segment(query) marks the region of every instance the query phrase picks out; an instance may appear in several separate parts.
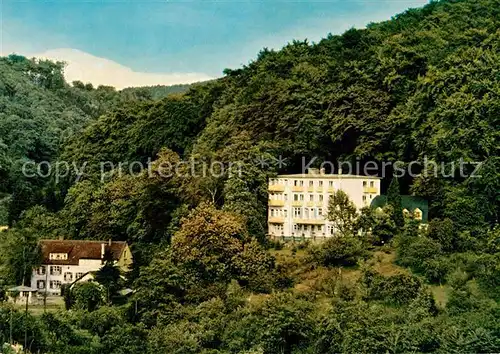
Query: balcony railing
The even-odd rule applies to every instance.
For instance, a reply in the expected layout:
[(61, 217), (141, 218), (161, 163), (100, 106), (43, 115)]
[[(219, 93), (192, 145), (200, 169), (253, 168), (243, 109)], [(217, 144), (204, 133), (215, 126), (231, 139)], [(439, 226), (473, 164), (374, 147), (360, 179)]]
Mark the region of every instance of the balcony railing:
[(285, 186), (283, 185), (269, 185), (268, 188), (269, 191), (274, 192), (284, 192), (285, 188)]
[(379, 190), (375, 187), (364, 187), (363, 189), (364, 193), (377, 193), (378, 191)]
[(292, 188), (291, 188), (293, 192), (301, 192), (305, 191), (305, 187), (301, 186), (292, 186)]
[(284, 223), (284, 221), (285, 221), (283, 217), (270, 217), (268, 221), (270, 222), (268, 223)]
[(317, 225), (321, 225), (325, 224), (325, 220), (323, 219), (293, 219), (293, 222), (299, 224), (304, 224)]
[(285, 203), (283, 200), (276, 200), (270, 199), (268, 203), (270, 205), (268, 206), (273, 206), (282, 207), (286, 204)]

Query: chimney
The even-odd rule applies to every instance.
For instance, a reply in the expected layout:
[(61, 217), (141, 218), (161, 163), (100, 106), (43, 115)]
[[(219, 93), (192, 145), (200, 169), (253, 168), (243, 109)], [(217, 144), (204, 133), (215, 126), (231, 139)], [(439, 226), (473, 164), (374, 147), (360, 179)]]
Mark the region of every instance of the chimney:
[(112, 239), (110, 238), (108, 241), (108, 244), (111, 248), (112, 243)]
[(320, 170), (320, 174), (323, 175), (325, 174), (325, 168), (321, 168)]
[(105, 248), (106, 244), (104, 243), (102, 243), (101, 246), (101, 259), (104, 259), (105, 252)]

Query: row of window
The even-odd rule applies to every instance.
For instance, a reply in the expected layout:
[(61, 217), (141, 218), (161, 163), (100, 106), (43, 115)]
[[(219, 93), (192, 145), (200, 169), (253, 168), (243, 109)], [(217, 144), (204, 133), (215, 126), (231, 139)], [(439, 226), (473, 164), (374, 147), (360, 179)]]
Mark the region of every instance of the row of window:
[[(295, 207), (292, 209), (294, 218), (315, 219), (323, 219), (323, 208), (319, 208), (313, 207), (310, 208), (306, 207)], [(282, 217), (286, 218), (288, 215), (287, 209), (275, 208), (270, 208), (270, 217)]]
[[(325, 226), (321, 225), (312, 225), (294, 224), (293, 229), (293, 234), (314, 234), (312, 233), (320, 234), (325, 232)], [(331, 235), (334, 235), (335, 231), (335, 228), (331, 225), (327, 225), (326, 228), (326, 232)]]
[(322, 219), (323, 217), (323, 208), (316, 208), (298, 207), (294, 207), (293, 210), (293, 216), (294, 218), (315, 219)]
[[(53, 280), (49, 281), (49, 288), (52, 289), (59, 289), (61, 286), (62, 282), (59, 280)], [(73, 278), (71, 273), (65, 273), (64, 280), (66, 282), (70, 282), (74, 279)], [(45, 280), (38, 280), (37, 283), (37, 288), (40, 289), (44, 289), (45, 287)], [(84, 273), (76, 273), (76, 279), (77, 279), (82, 276), (83, 276)], [(70, 274), (67, 278), (66, 274)]]
[[(62, 284), (62, 282), (58, 280), (51, 280), (49, 283), (49, 288), (52, 289), (60, 289)], [(45, 289), (45, 287), (46, 285), (44, 280), (38, 280), (37, 283), (37, 288), (40, 289)]]
[[(62, 274), (62, 266), (51, 266), (49, 267), (50, 271), (50, 275), (52, 275), (57, 276)], [(73, 277), (73, 273), (71, 272), (65, 272), (64, 275), (64, 280), (71, 281), (72, 281)], [(37, 269), (37, 274), (40, 275), (45, 275), (46, 273), (46, 266), (42, 266)], [(81, 272), (77, 272), (75, 275), (75, 279), (77, 279), (81, 277), (85, 273)]]
[[(308, 201), (312, 202), (317, 201), (321, 202), (325, 199), (323, 194), (308, 194), (296, 193), (294, 194), (293, 195), (293, 201), (304, 201), (306, 198), (306, 194), (308, 197)], [(288, 201), (288, 194), (274, 193), (270, 193), (269, 195), (269, 199), (272, 200), (279, 200)]]
[[(271, 179), (269, 182), (270, 185), (288, 185), (288, 179)], [(296, 187), (304, 187), (306, 181), (302, 180), (293, 180), (293, 184), (292, 185)], [(368, 185), (372, 187), (376, 186), (374, 181), (363, 181), (363, 187), (368, 187)], [(320, 180), (316, 182), (318, 187), (323, 187), (324, 183), (324, 180)], [(310, 180), (307, 184), (310, 188), (315, 186), (314, 180)], [(335, 187), (334, 186), (334, 180), (330, 180), (329, 182), (328, 180), (328, 186), (331, 188)]]
[(52, 260), (67, 260), (68, 258), (68, 254), (66, 253), (50, 253), (49, 255), (49, 259)]
[[(334, 226), (330, 225), (316, 225), (298, 224), (294, 224), (293, 227), (292, 235), (324, 235), (326, 234), (331, 235), (335, 235), (335, 230)], [(274, 224), (270, 226), (270, 233), (276, 235), (282, 235), (284, 230), (284, 224)]]
[(370, 199), (370, 200), (373, 199), (373, 195), (371, 194), (369, 194), (369, 197), (366, 196), (368, 195), (363, 195), (362, 198), (363, 202), (367, 202), (368, 198)]
[(270, 217), (285, 217), (285, 219), (288, 215), (288, 213), (287, 209), (275, 208), (270, 208)]

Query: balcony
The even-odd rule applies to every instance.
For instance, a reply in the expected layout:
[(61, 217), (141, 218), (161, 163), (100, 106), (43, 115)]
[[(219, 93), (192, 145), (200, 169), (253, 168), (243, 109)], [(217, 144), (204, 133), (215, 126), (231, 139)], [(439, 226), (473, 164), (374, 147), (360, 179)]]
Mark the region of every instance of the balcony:
[(319, 225), (323, 225), (325, 224), (325, 220), (323, 219), (293, 219), (293, 222), (299, 224)]
[(268, 202), (268, 204), (269, 206), (282, 207), (286, 204), (285, 203), (283, 200), (278, 200), (270, 199)]
[(364, 187), (363, 190), (364, 193), (378, 193), (378, 189), (375, 187)]
[(283, 224), (285, 220), (284, 219), (283, 217), (273, 217), (269, 218), (268, 222), (270, 223)]
[(307, 202), (306, 206), (311, 207), (312, 207), (316, 206), (317, 202)]
[(296, 207), (300, 207), (303, 206), (304, 202), (302, 201), (293, 201), (292, 204), (292, 206)]
[(327, 191), (329, 192), (327, 193), (331, 193), (335, 192), (335, 188), (333, 187), (329, 187)]
[(292, 186), (291, 188), (293, 192), (301, 192), (305, 191), (305, 187), (301, 186)]
[(318, 193), (323, 193), (324, 191), (324, 187), (316, 187), (315, 191)]
[(268, 187), (268, 191), (273, 192), (284, 192), (285, 188), (285, 186), (283, 185), (269, 185)]

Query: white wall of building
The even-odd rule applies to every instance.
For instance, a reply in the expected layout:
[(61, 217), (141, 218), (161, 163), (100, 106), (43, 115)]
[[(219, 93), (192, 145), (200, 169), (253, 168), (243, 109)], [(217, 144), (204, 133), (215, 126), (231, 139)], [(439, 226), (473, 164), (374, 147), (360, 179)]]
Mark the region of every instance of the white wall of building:
[[(58, 266), (45, 264), (40, 267), (45, 267), (45, 274), (41, 274), (40, 269), (33, 270), (31, 281), (31, 286), (38, 289), (38, 293), (43, 295), (46, 290), (48, 295), (60, 295), (60, 289), (55, 282), (60, 282), (60, 284), (68, 284), (73, 282), (80, 276), (88, 272), (99, 270), (102, 266), (101, 260), (89, 259), (81, 259), (78, 265), (62, 265)], [(57, 275), (54, 271), (58, 269), (52, 267), (60, 267), (61, 273)], [(41, 284), (39, 281), (43, 281), (47, 288), (44, 287), (40, 288)], [(51, 289), (51, 281), (52, 282), (52, 288)]]
[(269, 181), (268, 228), (268, 232), (270, 236), (297, 237), (331, 237), (335, 232), (332, 223), (326, 220), (329, 196), (335, 191), (341, 189), (349, 196), (358, 209), (369, 206), (374, 197), (380, 194), (380, 178), (348, 175), (330, 175), (318, 174), (312, 175), (307, 174), (303, 175), (281, 175)]

